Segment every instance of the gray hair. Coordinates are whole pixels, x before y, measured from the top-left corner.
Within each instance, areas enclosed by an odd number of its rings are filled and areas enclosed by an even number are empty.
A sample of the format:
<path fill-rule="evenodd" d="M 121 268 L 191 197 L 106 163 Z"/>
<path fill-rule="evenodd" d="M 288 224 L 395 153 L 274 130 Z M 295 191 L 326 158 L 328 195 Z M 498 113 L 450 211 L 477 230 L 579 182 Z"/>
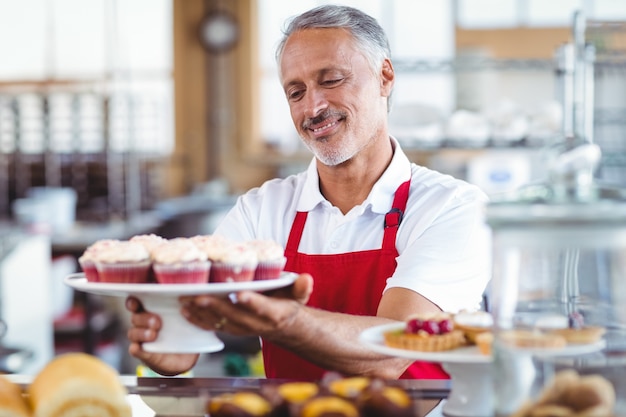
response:
<path fill-rule="evenodd" d="M 357 44 L 361 47 L 366 58 L 375 72 L 377 72 L 384 59 L 389 58 L 391 54 L 388 40 L 384 31 L 375 19 L 356 8 L 334 5 L 322 5 L 296 16 L 289 21 L 287 26 L 283 31 L 283 37 L 278 45 L 276 52 L 276 61 L 280 61 L 287 39 L 295 32 L 306 29 L 321 28 L 341 28 L 350 32 Z"/>

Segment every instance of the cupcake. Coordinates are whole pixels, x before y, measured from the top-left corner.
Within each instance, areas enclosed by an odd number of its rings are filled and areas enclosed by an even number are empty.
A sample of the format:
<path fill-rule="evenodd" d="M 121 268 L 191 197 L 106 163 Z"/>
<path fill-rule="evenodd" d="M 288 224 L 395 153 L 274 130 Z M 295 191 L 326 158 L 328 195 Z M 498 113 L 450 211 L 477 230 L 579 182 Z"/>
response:
<path fill-rule="evenodd" d="M 141 235 L 136 235 L 130 238 L 129 242 L 134 242 L 142 244 L 152 255 L 153 250 L 160 245 L 167 242 L 167 239 L 164 238 L 155 234 L 145 234 Z"/>
<path fill-rule="evenodd" d="M 106 239 L 99 240 L 90 245 L 78 259 L 79 264 L 88 282 L 96 282 L 100 281 L 98 272 L 96 266 L 96 260 L 100 252 L 107 247 L 116 244 L 120 240 Z"/>
<path fill-rule="evenodd" d="M 152 257 L 154 249 L 163 243 L 164 243 L 168 240 L 164 238 L 155 234 L 144 234 L 140 235 L 136 235 L 130 238 L 130 242 L 136 242 L 142 244 L 148 251 Z M 155 272 L 151 266 L 149 273 L 148 282 L 156 282 Z"/>
<path fill-rule="evenodd" d="M 189 240 L 193 243 L 207 256 L 208 260 L 212 262 L 222 257 L 225 250 L 228 246 L 232 244 L 232 241 L 225 237 L 218 235 L 197 235 L 189 238 Z"/>
<path fill-rule="evenodd" d="M 148 282 L 148 276 L 151 265 L 150 255 L 147 249 L 140 243 L 127 241 L 120 241 L 102 248 L 99 252 L 95 262 L 99 278 L 101 282 L 119 283 L 144 283 Z"/>
<path fill-rule="evenodd" d="M 256 252 L 247 245 L 243 243 L 232 243 L 225 243 L 214 251 L 209 259 L 211 263 L 209 282 L 237 282 L 252 281 L 254 278 L 256 267 L 258 263 Z"/>
<path fill-rule="evenodd" d="M 256 252 L 258 262 L 255 271 L 254 280 L 263 280 L 279 278 L 286 262 L 286 258 L 284 255 L 284 251 L 283 247 L 274 241 L 270 240 L 253 240 L 246 243 L 248 245 Z"/>
<path fill-rule="evenodd" d="M 206 254 L 201 251 L 192 241 L 186 238 L 176 238 L 167 241 L 155 247 L 152 252 L 153 268 L 157 282 L 163 284 L 198 283 L 207 283 L 209 277 L 210 263 L 207 259 Z"/>

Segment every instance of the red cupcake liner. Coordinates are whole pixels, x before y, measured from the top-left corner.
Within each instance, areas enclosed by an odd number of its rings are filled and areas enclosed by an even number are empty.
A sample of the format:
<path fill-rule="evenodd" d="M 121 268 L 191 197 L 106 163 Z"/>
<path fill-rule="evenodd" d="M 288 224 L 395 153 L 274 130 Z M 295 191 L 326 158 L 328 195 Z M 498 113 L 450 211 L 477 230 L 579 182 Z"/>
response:
<path fill-rule="evenodd" d="M 88 261 L 82 260 L 84 261 L 79 261 L 82 270 L 88 282 L 100 282 L 98 271 L 96 266 L 94 262 L 90 260 Z"/>
<path fill-rule="evenodd" d="M 286 258 L 278 260 L 259 261 L 254 274 L 254 280 L 262 280 L 275 279 L 279 278 L 284 269 Z"/>
<path fill-rule="evenodd" d="M 209 280 L 210 262 L 195 262 L 191 263 L 171 265 L 155 264 L 153 266 L 156 282 L 163 284 L 180 284 L 184 283 L 197 284 L 207 283 Z"/>
<path fill-rule="evenodd" d="M 145 262 L 131 263 L 102 263 L 96 262 L 97 271 L 99 276 L 100 282 L 119 283 L 147 283 L 151 265 L 150 261 L 143 261 Z"/>
<path fill-rule="evenodd" d="M 254 280 L 256 265 L 251 266 L 233 265 L 225 264 L 217 262 L 214 262 L 211 267 L 209 277 L 209 282 L 241 282 Z"/>

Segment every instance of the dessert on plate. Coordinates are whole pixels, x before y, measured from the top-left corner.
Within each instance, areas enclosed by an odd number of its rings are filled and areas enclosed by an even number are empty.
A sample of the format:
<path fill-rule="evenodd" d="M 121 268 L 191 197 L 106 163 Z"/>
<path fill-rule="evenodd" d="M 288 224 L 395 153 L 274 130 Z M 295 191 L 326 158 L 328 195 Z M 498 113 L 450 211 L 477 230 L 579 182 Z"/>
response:
<path fill-rule="evenodd" d="M 177 238 L 168 240 L 154 248 L 152 252 L 153 268 L 156 281 L 162 284 L 178 284 L 193 283 L 198 284 L 207 283 L 209 278 L 210 264 L 205 253 L 200 250 L 193 242 L 186 238 Z"/>
<path fill-rule="evenodd" d="M 254 275 L 254 280 L 278 279 L 286 263 L 286 258 L 284 255 L 284 250 L 282 246 L 273 240 L 259 240 L 261 239 L 245 242 L 256 252 L 257 258 L 257 264 Z"/>
<path fill-rule="evenodd" d="M 386 345 L 395 348 L 428 352 L 444 351 L 457 348 L 465 344 L 465 338 L 463 332 L 455 328 L 454 321 L 451 314 L 443 313 L 427 316 L 414 316 L 410 317 L 406 320 L 404 328 L 392 331 L 388 331 L 384 333 L 384 340 Z"/>
<path fill-rule="evenodd" d="M 115 244 L 120 240 L 108 239 L 103 239 L 95 242 L 86 248 L 82 255 L 78 258 L 78 262 L 88 282 L 97 282 L 100 280 L 96 265 L 96 260 L 102 249 Z"/>
<path fill-rule="evenodd" d="M 455 328 L 463 331 L 463 332 L 469 344 L 476 344 L 476 338 L 479 334 L 491 331 L 493 326 L 493 318 L 490 313 L 483 311 L 461 311 L 453 316 Z"/>
<path fill-rule="evenodd" d="M 222 244 L 220 252 L 216 251 L 210 259 L 211 263 L 209 282 L 241 282 L 254 280 L 255 271 L 258 261 L 256 251 L 244 243 L 232 242 Z"/>
<path fill-rule="evenodd" d="M 148 282 L 150 268 L 152 264 L 150 254 L 146 248 L 140 243 L 127 241 L 119 241 L 101 248 L 95 261 L 100 282 L 119 283 L 144 283 Z"/>

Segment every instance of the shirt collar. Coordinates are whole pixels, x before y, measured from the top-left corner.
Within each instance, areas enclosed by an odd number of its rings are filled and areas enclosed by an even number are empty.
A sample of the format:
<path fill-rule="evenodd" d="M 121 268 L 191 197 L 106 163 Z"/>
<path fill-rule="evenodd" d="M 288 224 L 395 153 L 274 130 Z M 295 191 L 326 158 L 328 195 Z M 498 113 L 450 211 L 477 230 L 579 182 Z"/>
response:
<path fill-rule="evenodd" d="M 364 206 L 371 204 L 372 210 L 377 213 L 386 213 L 390 208 L 392 204 L 394 194 L 400 184 L 410 179 L 411 175 L 411 171 L 410 162 L 406 155 L 395 138 L 390 136 L 394 150 L 392 159 L 388 167 L 380 178 L 374 185 L 370 194 L 364 202 Z M 319 187 L 319 177 L 315 158 L 313 158 L 307 169 L 303 192 L 300 197 L 297 206 L 297 211 L 310 211 L 320 204 L 328 203 L 321 193 Z"/>

